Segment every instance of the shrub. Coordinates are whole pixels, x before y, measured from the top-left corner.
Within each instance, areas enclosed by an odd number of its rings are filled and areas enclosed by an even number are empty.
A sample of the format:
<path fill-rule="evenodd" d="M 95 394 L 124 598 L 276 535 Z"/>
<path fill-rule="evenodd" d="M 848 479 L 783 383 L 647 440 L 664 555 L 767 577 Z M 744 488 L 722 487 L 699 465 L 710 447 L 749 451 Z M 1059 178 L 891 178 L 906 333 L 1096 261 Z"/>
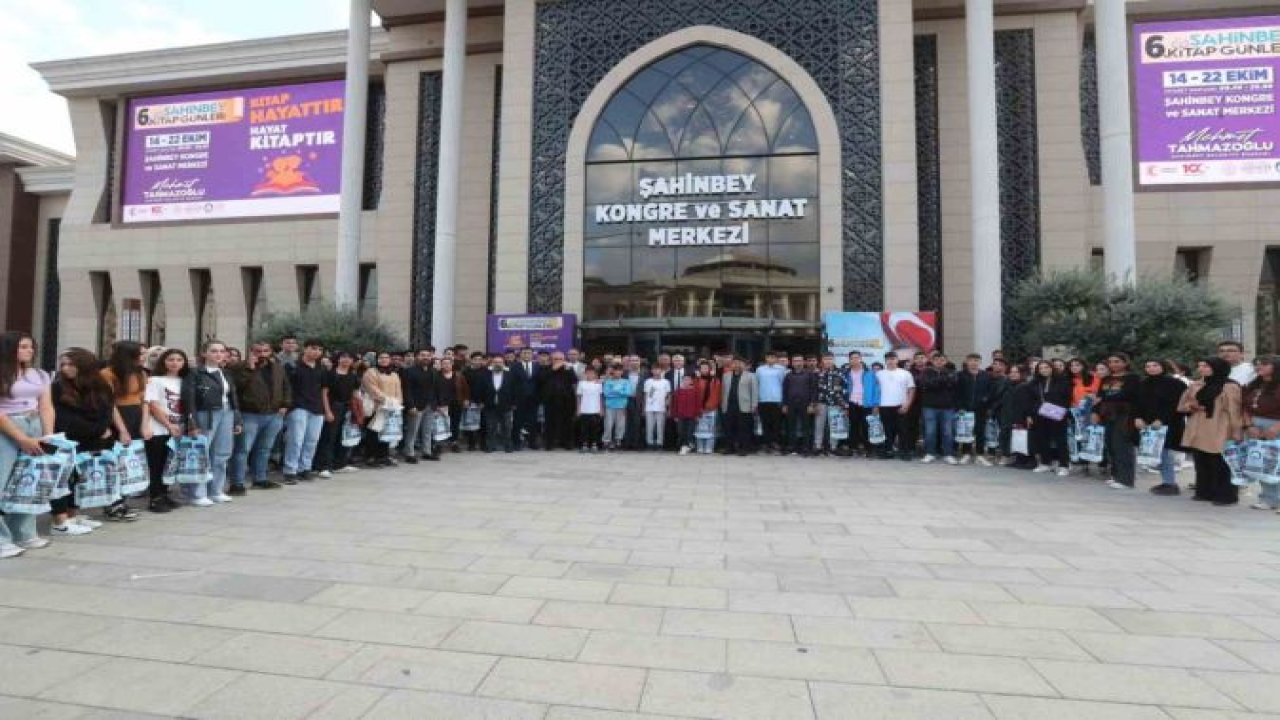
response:
<path fill-rule="evenodd" d="M 1101 272 L 1080 269 L 1054 272 L 1024 281 L 1015 290 L 1015 314 L 1026 331 L 1021 340 L 1025 347 L 1035 349 L 1053 346 L 1065 346 L 1085 357 L 1097 360 L 1109 352 L 1124 351 L 1137 360 L 1152 357 L 1190 361 L 1212 352 L 1235 311 L 1232 305 L 1214 291 L 1183 279 L 1144 275 L 1132 286 L 1108 284 Z"/>
<path fill-rule="evenodd" d="M 292 335 L 303 341 L 316 338 L 329 350 L 346 350 L 360 352 L 367 350 L 400 349 L 405 347 L 404 341 L 394 330 L 372 318 L 362 317 L 356 310 L 340 309 L 329 303 L 314 303 L 305 310 L 297 313 L 270 314 L 254 332 L 254 340 L 275 343 L 283 336 Z"/>

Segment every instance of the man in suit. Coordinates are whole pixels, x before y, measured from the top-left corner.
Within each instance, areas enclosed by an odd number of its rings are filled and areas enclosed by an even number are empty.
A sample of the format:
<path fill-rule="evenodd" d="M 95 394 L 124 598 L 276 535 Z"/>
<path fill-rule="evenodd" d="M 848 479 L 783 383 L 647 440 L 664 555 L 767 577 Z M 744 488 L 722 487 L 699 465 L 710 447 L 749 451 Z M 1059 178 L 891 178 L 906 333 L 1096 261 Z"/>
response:
<path fill-rule="evenodd" d="M 494 452 L 501 446 L 506 453 L 514 452 L 512 441 L 512 415 L 517 402 L 517 389 L 510 372 L 505 368 L 505 359 L 501 353 L 492 353 L 488 370 L 479 374 L 479 386 L 478 400 L 482 405 L 483 422 L 486 432 L 487 447 L 484 452 Z"/>
<path fill-rule="evenodd" d="M 748 454 L 754 429 L 754 418 L 758 405 L 758 390 L 755 375 L 745 369 L 745 361 L 740 357 L 734 357 L 730 371 L 725 373 L 722 379 L 723 393 L 721 403 L 721 409 L 724 416 L 724 429 L 728 452 L 735 452 L 742 457 Z"/>
<path fill-rule="evenodd" d="M 532 349 L 525 348 L 520 351 L 514 367 L 510 369 L 512 381 L 516 389 L 517 404 L 515 409 L 513 433 L 515 448 L 537 449 L 539 443 L 537 418 L 539 403 L 539 386 L 545 373 L 544 369 L 535 362 Z"/>

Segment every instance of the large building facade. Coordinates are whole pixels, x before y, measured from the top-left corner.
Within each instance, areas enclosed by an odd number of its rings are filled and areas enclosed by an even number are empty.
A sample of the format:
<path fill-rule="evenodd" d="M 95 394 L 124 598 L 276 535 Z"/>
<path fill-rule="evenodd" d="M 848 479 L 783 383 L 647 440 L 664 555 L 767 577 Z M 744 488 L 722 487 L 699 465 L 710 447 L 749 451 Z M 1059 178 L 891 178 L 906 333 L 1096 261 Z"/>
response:
<path fill-rule="evenodd" d="M 1103 263 L 1103 204 L 1094 8 L 1083 0 L 994 3 L 995 158 L 981 156 L 998 176 L 998 237 L 974 253 L 970 98 L 965 3 L 960 0 L 453 0 L 449 8 L 465 7 L 465 48 L 446 40 L 444 0 L 373 0 L 382 24 L 371 37 L 359 245 L 359 305 L 421 344 L 440 338 L 440 322 L 453 326 L 448 341 L 483 347 L 487 314 L 568 312 L 578 315 L 581 343 L 603 350 L 816 348 L 822 340 L 822 313 L 833 311 L 938 311 L 944 348 L 956 353 L 976 349 L 975 328 L 991 309 L 975 298 L 974 277 L 999 277 L 998 305 L 1011 302 L 1008 288 L 1040 270 Z M 348 34 L 337 32 L 37 64 L 52 89 L 68 99 L 78 152 L 61 191 L 44 194 L 31 321 L 38 334 L 65 345 L 99 346 L 123 334 L 151 343 L 190 347 L 212 335 L 239 345 L 265 316 L 334 297 L 340 221 L 336 213 L 137 223 L 125 216 L 125 140 L 137 99 L 343 79 Z M 1275 273 L 1280 266 L 1280 188 L 1141 191 L 1134 198 L 1138 271 L 1188 274 L 1240 300 L 1240 320 L 1231 331 L 1264 349 L 1277 349 Z M 1129 2 L 1129 17 L 1265 12 L 1266 2 Z M 440 193 L 442 157 L 457 156 L 456 193 Z M 462 83 L 451 95 L 445 65 L 451 51 Z M 1007 311 L 997 325 L 1008 339 L 1018 333 Z"/>

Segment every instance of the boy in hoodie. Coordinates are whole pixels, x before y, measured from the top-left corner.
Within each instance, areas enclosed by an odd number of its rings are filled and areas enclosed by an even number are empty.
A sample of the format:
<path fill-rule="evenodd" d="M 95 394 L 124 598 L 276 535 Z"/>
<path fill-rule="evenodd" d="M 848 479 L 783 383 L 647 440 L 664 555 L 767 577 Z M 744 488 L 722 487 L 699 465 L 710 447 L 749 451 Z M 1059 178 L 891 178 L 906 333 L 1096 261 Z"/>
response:
<path fill-rule="evenodd" d="M 692 376 L 686 374 L 682 378 L 680 386 L 675 392 L 672 404 L 672 416 L 676 423 L 678 434 L 679 454 L 684 455 L 689 454 L 693 449 L 695 440 L 694 435 L 697 421 L 702 412 L 702 406 L 701 399 Z"/>
<path fill-rule="evenodd" d="M 949 464 L 958 464 L 955 454 L 954 439 L 954 426 L 957 404 L 956 399 L 958 380 L 956 372 L 948 367 L 947 357 L 942 352 L 935 352 L 930 359 L 930 365 L 922 372 L 918 382 L 922 399 L 922 414 L 925 442 L 925 454 L 921 462 L 932 463 L 940 456 Z"/>

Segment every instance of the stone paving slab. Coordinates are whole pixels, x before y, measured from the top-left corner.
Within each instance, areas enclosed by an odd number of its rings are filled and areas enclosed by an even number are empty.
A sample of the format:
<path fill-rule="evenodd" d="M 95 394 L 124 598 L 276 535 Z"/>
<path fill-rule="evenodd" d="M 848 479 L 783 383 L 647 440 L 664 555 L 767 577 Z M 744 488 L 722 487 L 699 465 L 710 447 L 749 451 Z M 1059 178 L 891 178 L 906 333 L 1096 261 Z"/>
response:
<path fill-rule="evenodd" d="M 716 719 L 1251 720 L 1280 717 L 1280 519 L 1273 514 L 1109 490 L 1095 480 L 1047 478 L 1014 471 L 831 459 L 689 457 L 538 452 L 514 456 L 450 455 L 441 463 L 369 472 L 238 498 L 231 505 L 174 512 L 68 539 L 0 564 L 0 718 L 112 718 L 614 720 Z"/>

